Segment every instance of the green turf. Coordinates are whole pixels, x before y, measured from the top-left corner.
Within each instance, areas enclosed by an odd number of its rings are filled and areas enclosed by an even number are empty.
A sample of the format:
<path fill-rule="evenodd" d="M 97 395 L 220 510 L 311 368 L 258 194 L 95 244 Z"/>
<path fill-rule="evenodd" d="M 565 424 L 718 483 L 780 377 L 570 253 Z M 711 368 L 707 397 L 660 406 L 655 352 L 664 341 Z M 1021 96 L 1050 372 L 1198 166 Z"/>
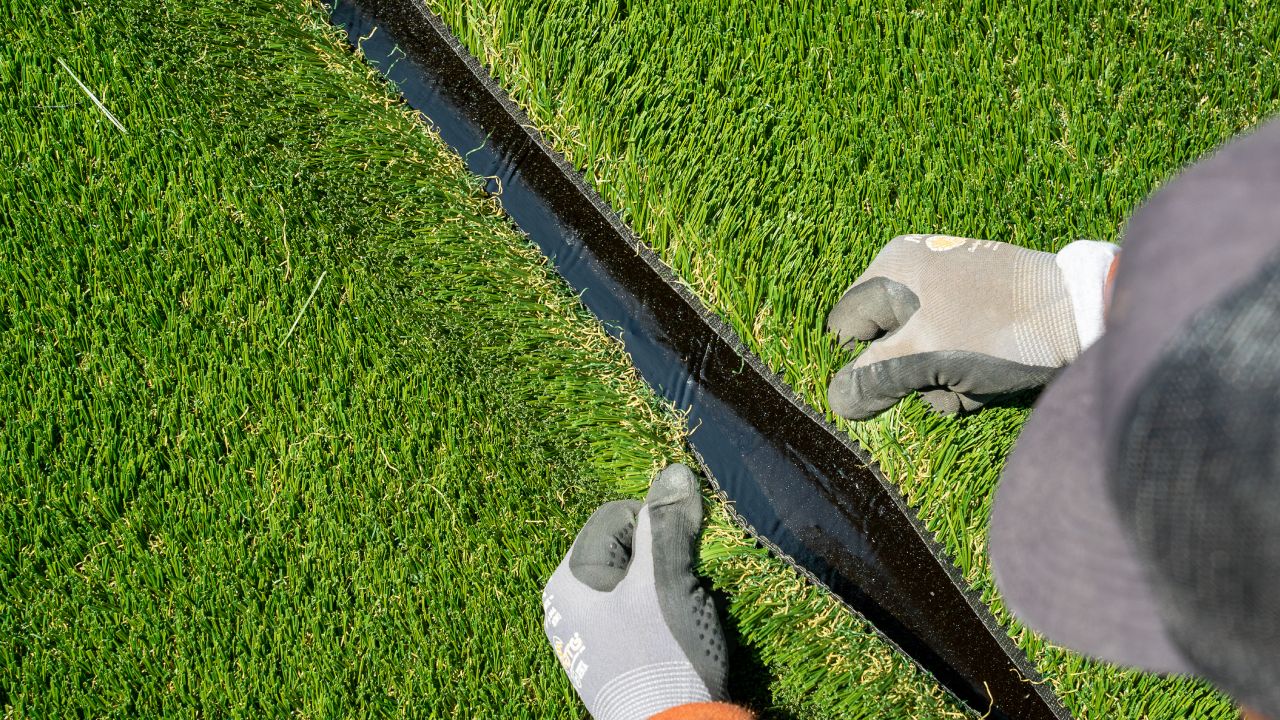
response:
<path fill-rule="evenodd" d="M 539 589 L 587 515 L 603 498 L 641 493 L 652 470 L 680 453 L 678 423 L 646 393 L 623 356 L 435 138 L 343 46 L 315 3 L 127 0 L 98 5 L 20 0 L 0 50 L 0 377 L 0 699 L 3 717 L 368 716 L 543 718 L 584 716 L 541 637 Z M 957 712 L 936 686 L 849 616 L 751 543 L 712 504 L 702 567 L 729 596 L 737 691 L 779 717 L 933 718 Z M 120 121 L 123 133 L 90 100 L 57 60 L 61 59 Z"/>
<path fill-rule="evenodd" d="M 684 280 L 808 401 L 825 408 L 825 382 L 848 358 L 823 331 L 823 317 L 844 289 L 891 236 L 908 232 L 945 232 L 1054 250 L 1079 237 L 1116 240 L 1127 214 L 1175 170 L 1280 108 L 1280 8 L 1263 0 L 1148 3 L 832 2 L 794 3 L 692 0 L 658 3 L 527 0 L 429 0 L 554 142 Z M 1001 407 L 961 420 L 930 417 L 919 400 L 911 400 L 873 422 L 841 425 L 863 441 L 915 505 L 966 575 L 1007 621 L 993 590 L 985 554 L 985 531 L 992 493 L 1004 458 L 1028 412 L 1023 406 Z M 1228 704 L 1201 686 L 1103 668 L 1045 644 L 1015 624 L 1011 630 L 1078 718 L 1225 718 L 1234 715 Z"/>

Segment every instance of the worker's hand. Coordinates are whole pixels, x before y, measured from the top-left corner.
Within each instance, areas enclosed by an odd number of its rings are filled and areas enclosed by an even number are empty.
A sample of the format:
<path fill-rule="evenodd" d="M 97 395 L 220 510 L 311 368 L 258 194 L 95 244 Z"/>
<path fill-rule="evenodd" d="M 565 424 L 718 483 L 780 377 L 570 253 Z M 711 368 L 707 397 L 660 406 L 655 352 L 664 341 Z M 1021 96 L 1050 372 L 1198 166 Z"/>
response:
<path fill-rule="evenodd" d="M 1106 242 L 1076 241 L 1056 255 L 1001 243 L 938 235 L 906 235 L 893 238 L 840 300 L 828 317 L 828 327 L 846 347 L 860 341 L 875 341 L 831 380 L 828 397 L 833 411 L 849 419 L 868 419 L 916 390 L 938 411 L 948 413 L 975 409 L 997 396 L 1041 386 L 1102 333 L 1103 292 L 1108 272 L 1119 248 Z"/>
<path fill-rule="evenodd" d="M 543 591 L 544 629 L 561 663 L 592 716 L 598 720 L 645 720 L 664 710 L 684 704 L 723 699 L 727 662 L 721 628 L 713 603 L 692 571 L 703 508 L 697 480 L 688 468 L 677 463 L 666 468 L 654 480 L 645 502 L 617 501 L 602 506 L 590 518 Z"/>

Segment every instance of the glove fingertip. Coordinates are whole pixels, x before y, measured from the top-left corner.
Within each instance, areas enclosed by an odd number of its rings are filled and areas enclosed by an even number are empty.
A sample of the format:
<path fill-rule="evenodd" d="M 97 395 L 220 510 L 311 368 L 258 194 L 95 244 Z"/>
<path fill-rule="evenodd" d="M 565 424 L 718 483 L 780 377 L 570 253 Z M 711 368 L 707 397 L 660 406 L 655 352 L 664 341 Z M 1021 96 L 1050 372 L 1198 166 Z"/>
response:
<path fill-rule="evenodd" d="M 615 533 L 619 529 L 628 526 L 634 526 L 636 516 L 642 506 L 639 501 L 628 499 L 606 502 L 595 510 L 579 532 L 577 540 L 580 541 L 592 539 L 592 536 L 602 533 L 608 535 Z"/>
<path fill-rule="evenodd" d="M 827 320 L 827 330 L 837 335 L 838 342 L 847 348 L 855 341 L 871 341 L 901 328 L 920 308 L 919 298 L 910 288 L 898 281 L 882 276 L 863 277 L 845 292 L 829 314 Z"/>
<path fill-rule="evenodd" d="M 852 366 L 848 366 L 833 377 L 828 387 L 828 403 L 834 413 L 843 418 L 856 421 L 867 420 L 885 409 L 878 404 L 868 402 L 857 381 L 856 371 Z"/>
<path fill-rule="evenodd" d="M 652 482 L 645 503 L 651 510 L 658 507 L 675 504 L 696 504 L 700 512 L 701 504 L 698 479 L 689 467 L 681 463 L 673 463 L 662 470 Z"/>
<path fill-rule="evenodd" d="M 930 390 L 920 392 L 921 397 L 930 407 L 935 412 L 944 415 L 954 415 L 959 413 L 962 406 L 960 396 L 956 393 L 949 390 Z"/>
<path fill-rule="evenodd" d="M 943 415 L 950 416 L 972 413 L 984 407 L 985 401 L 966 394 L 944 389 L 921 391 L 921 396 L 929 405 L 933 411 Z"/>
<path fill-rule="evenodd" d="M 600 591 L 609 591 L 624 577 L 631 558 L 635 527 L 642 504 L 633 500 L 620 500 L 604 504 L 594 512 L 580 531 L 566 559 L 567 568 L 579 582 Z"/>
<path fill-rule="evenodd" d="M 965 413 L 975 412 L 983 408 L 986 404 L 986 400 L 981 400 L 965 394 L 959 394 L 960 410 Z"/>
<path fill-rule="evenodd" d="M 650 544 L 655 563 L 686 571 L 691 564 L 694 551 L 693 541 L 700 531 L 703 513 L 702 498 L 698 479 L 688 467 L 682 464 L 673 464 L 662 471 L 654 479 L 637 523 L 637 545 L 642 548 L 646 542 Z"/>

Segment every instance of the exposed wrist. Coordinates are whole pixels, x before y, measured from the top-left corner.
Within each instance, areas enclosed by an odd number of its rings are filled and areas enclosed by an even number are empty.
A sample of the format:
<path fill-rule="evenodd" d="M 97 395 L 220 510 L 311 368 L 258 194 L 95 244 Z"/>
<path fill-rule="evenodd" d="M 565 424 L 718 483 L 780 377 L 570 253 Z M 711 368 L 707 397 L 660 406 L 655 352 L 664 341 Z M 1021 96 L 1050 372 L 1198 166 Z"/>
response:
<path fill-rule="evenodd" d="M 725 703 L 712 702 L 708 703 L 692 703 L 671 708 L 656 715 L 652 716 L 651 720 L 755 720 L 754 714 L 740 707 Z"/>
<path fill-rule="evenodd" d="M 1120 260 L 1120 255 L 1118 252 L 1112 262 L 1106 278 L 1104 293 L 1104 315 L 1109 314 L 1113 294 L 1115 279 Z"/>
<path fill-rule="evenodd" d="M 1116 244 L 1089 240 L 1079 240 L 1069 244 L 1056 255 L 1056 262 L 1063 275 L 1071 304 L 1081 352 L 1098 339 L 1103 333 L 1109 286 L 1109 278 L 1120 249 Z"/>

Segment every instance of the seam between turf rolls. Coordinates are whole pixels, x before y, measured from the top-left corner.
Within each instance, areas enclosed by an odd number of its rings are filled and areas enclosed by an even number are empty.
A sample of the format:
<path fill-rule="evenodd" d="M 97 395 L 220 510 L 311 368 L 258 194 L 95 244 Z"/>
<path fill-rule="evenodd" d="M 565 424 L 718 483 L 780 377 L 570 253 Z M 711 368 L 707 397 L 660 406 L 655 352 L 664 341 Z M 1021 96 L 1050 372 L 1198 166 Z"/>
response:
<path fill-rule="evenodd" d="M 895 487 L 881 477 L 863 449 L 785 386 L 721 319 L 713 315 L 544 141 L 533 125 L 439 21 L 414 0 L 367 0 L 357 6 L 376 10 L 377 25 L 348 26 L 349 38 L 367 48 L 379 42 L 399 43 L 393 70 L 405 73 L 430 66 L 437 74 L 417 84 L 431 92 L 418 100 L 437 103 L 432 112 L 459 113 L 461 127 L 450 128 L 436 118 L 437 128 L 478 176 L 501 178 L 500 201 L 521 227 L 558 263 L 557 269 L 614 336 L 622 339 L 642 376 L 659 395 L 675 403 L 689 420 L 691 449 L 715 486 L 728 497 L 735 514 L 784 560 L 869 620 L 878 633 L 982 714 L 996 706 L 991 717 L 1063 718 L 1066 712 L 915 515 Z"/>

